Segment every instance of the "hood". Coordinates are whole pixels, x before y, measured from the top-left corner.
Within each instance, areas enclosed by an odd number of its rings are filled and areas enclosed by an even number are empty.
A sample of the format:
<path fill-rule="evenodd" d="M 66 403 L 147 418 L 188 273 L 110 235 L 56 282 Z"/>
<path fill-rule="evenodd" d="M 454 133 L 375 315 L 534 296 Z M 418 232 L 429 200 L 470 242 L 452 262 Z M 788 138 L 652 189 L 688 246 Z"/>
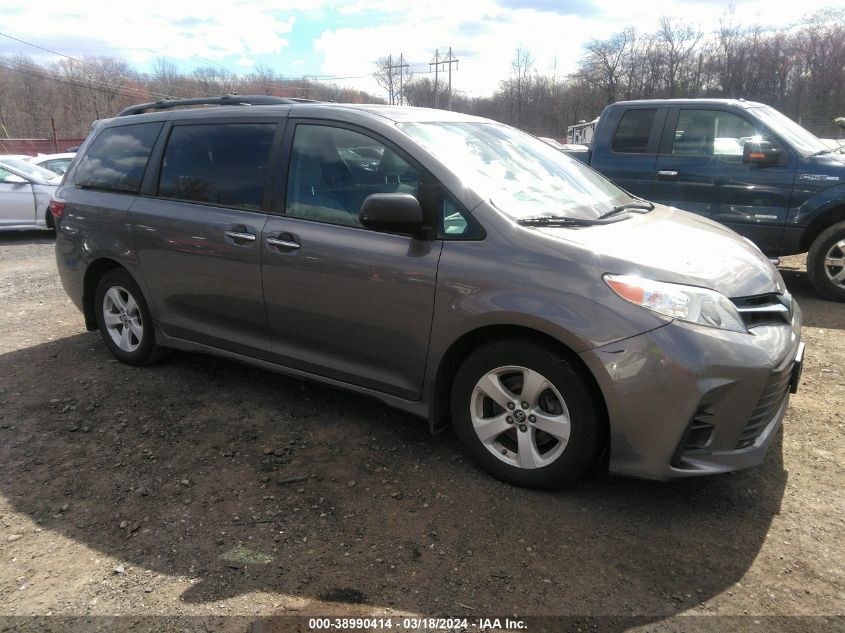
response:
<path fill-rule="evenodd" d="M 830 177 L 833 181 L 828 184 L 837 184 L 845 182 L 845 154 L 841 153 L 828 153 L 804 158 L 799 162 L 798 171 L 798 175 L 799 181 L 804 173 L 810 176 L 817 174 Z"/>
<path fill-rule="evenodd" d="M 607 225 L 579 228 L 540 228 L 540 232 L 547 236 L 577 244 L 601 256 L 608 273 L 630 274 L 657 280 L 709 288 L 733 298 L 785 291 L 785 286 L 778 271 L 763 253 L 748 240 L 724 226 L 696 215 L 658 204 L 654 210 L 646 214 L 631 214 L 628 219 Z"/>

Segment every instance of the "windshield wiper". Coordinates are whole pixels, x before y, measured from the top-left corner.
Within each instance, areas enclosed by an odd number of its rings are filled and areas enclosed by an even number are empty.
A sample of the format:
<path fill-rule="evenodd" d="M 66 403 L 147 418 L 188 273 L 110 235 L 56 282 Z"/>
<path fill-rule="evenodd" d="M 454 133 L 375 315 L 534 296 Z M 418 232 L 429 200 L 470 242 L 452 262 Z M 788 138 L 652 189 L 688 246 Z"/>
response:
<path fill-rule="evenodd" d="M 558 227 L 581 226 L 591 226 L 597 224 L 605 224 L 595 219 L 576 218 L 565 216 L 553 216 L 540 216 L 517 219 L 517 223 L 523 226 Z"/>
<path fill-rule="evenodd" d="M 627 211 L 646 213 L 654 209 L 654 205 L 648 202 L 642 201 L 644 202 L 633 202 L 615 206 L 604 214 L 600 215 L 598 219 L 605 219 Z"/>
<path fill-rule="evenodd" d="M 518 224 L 526 226 L 563 227 L 604 225 L 627 219 L 623 217 L 614 217 L 626 211 L 646 213 L 654 209 L 654 205 L 648 202 L 639 201 L 616 206 L 607 212 L 596 218 L 575 218 L 567 216 L 557 216 L 553 215 L 530 217 L 517 220 Z"/>
<path fill-rule="evenodd" d="M 813 157 L 825 154 L 832 153 L 835 151 L 838 151 L 838 149 L 830 148 L 826 148 L 812 153 L 808 156 Z"/>

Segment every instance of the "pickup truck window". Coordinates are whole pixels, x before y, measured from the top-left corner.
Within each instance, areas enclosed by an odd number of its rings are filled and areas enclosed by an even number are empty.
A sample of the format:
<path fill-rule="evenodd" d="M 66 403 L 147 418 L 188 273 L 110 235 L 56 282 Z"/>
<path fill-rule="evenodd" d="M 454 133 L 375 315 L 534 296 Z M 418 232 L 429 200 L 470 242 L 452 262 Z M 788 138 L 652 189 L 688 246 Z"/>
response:
<path fill-rule="evenodd" d="M 646 153 L 650 135 L 657 109 L 632 109 L 625 112 L 621 119 L 612 142 L 612 151 L 620 153 Z"/>
<path fill-rule="evenodd" d="M 700 156 L 712 156 L 728 162 L 741 162 L 745 143 L 752 141 L 767 140 L 773 142 L 765 133 L 761 125 L 757 125 L 733 113 L 716 110 L 690 110 L 680 110 L 674 135 L 671 153 L 675 155 Z"/>
<path fill-rule="evenodd" d="M 635 200 L 625 192 L 585 165 L 534 137 L 509 127 L 492 123 L 446 122 L 400 123 L 400 128 L 414 140 L 438 158 L 471 188 L 488 199 L 499 209 L 516 220 L 548 215 L 584 219 L 595 219 L 612 208 Z"/>

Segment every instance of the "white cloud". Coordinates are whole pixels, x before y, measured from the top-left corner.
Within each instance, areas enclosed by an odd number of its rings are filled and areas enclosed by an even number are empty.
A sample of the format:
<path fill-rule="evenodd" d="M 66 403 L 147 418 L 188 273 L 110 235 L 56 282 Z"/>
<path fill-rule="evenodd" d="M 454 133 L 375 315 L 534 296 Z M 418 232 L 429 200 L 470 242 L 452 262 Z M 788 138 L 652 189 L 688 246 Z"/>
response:
<path fill-rule="evenodd" d="M 492 0 L 477 0 L 469 4 L 443 0 L 423 2 L 397 0 L 390 5 L 389 22 L 356 28 L 334 28 L 323 33 L 315 42 L 314 49 L 325 56 L 320 73 L 337 76 L 357 76 L 374 72 L 376 58 L 401 54 L 424 73 L 436 47 L 442 52 L 451 45 L 461 59 L 460 69 L 453 75 L 453 87 L 473 96 L 490 94 L 510 72 L 511 61 L 518 45 L 531 50 L 539 73 L 566 75 L 575 70 L 585 43 L 592 38 L 604 38 L 631 25 L 641 32 L 653 32 L 661 16 L 666 15 L 696 24 L 707 33 L 717 30 L 720 17 L 727 11 L 728 1 L 715 0 L 659 1 L 646 4 L 627 0 L 600 0 L 572 2 L 549 2 L 545 0 L 509 1 L 510 6 L 554 8 L 554 11 L 528 8 L 506 10 Z M 739 0 L 735 3 L 734 20 L 746 24 L 759 23 L 785 27 L 810 12 L 831 4 L 829 0 L 807 0 L 801 3 L 773 2 L 769 0 Z M 344 8 L 349 14 L 373 9 L 378 3 L 367 0 L 359 0 Z M 370 79 L 357 79 L 347 82 L 378 93 L 379 89 Z M 574 11 L 569 16 L 561 12 L 569 6 Z"/>
<path fill-rule="evenodd" d="M 21 39 L 34 42 L 72 56 L 90 54 L 86 49 L 89 45 L 97 51 L 111 51 L 133 63 L 144 63 L 155 57 L 169 57 L 179 60 L 191 60 L 190 66 L 203 65 L 203 58 L 218 60 L 232 56 L 241 57 L 249 65 L 251 56 L 280 52 L 289 42 L 284 36 L 292 31 L 295 21 L 293 15 L 281 19 L 267 14 L 268 5 L 262 2 L 219 3 L 211 11 L 208 2 L 199 0 L 181 0 L 177 2 L 162 0 L 149 0 L 141 4 L 124 2 L 104 3 L 91 0 L 81 0 L 63 6 L 15 0 L 6 0 L 3 30 Z M 273 2 L 274 10 L 285 3 Z M 69 50 L 66 44 L 73 44 L 74 50 Z M 32 55 L 39 53 L 33 48 Z"/>
<path fill-rule="evenodd" d="M 443 53 L 452 46 L 460 62 L 452 77 L 455 88 L 473 96 L 489 95 L 508 74 L 515 49 L 522 45 L 534 54 L 537 72 L 566 74 L 574 70 L 586 40 L 606 37 L 630 25 L 643 32 L 653 31 L 661 14 L 696 23 L 707 33 L 715 29 L 730 0 L 654 0 L 648 3 L 619 0 L 481 0 L 460 3 L 453 0 L 356 0 L 246 0 L 210 5 L 207 0 L 147 0 L 141 4 L 122 1 L 78 0 L 58 5 L 28 0 L 4 0 L 2 32 L 72 55 L 116 55 L 144 68 L 156 57 L 171 57 L 185 70 L 210 63 L 244 71 L 258 61 L 313 74 L 356 78 L 343 83 L 375 92 L 379 90 L 371 78 L 377 58 L 403 53 L 417 74 L 427 72 L 436 47 Z M 800 3 L 771 0 L 734 0 L 736 21 L 747 24 L 758 22 L 784 27 L 809 12 L 830 4 L 834 0 L 806 0 Z M 49 54 L 0 38 L 9 52 L 24 52 L 41 60 L 50 58 Z M 308 58 L 307 49 L 317 53 Z"/>

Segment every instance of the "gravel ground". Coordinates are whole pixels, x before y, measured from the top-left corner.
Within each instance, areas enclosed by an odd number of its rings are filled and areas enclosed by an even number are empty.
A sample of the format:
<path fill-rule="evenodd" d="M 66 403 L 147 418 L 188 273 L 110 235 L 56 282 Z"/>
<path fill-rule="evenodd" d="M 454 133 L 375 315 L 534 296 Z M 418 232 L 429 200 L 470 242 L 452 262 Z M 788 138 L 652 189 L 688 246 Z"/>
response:
<path fill-rule="evenodd" d="M 763 465 L 740 473 L 668 483 L 647 482 L 599 474 L 562 493 L 519 490 L 491 479 L 466 460 L 452 434 L 430 437 L 425 423 L 360 396 L 199 355 L 175 354 L 159 365 L 138 369 L 116 363 L 62 291 L 55 268 L 52 240 L 37 233 L 0 234 L 0 630 L 311 630 L 304 616 L 466 615 L 475 631 L 484 617 L 527 617 L 528 630 L 688 631 L 707 630 L 845 631 L 845 497 L 843 493 L 845 305 L 817 300 L 806 281 L 801 258 L 787 258 L 781 271 L 805 312 L 806 368 L 799 393 L 794 396 L 782 430 Z M 533 619 L 529 616 L 570 616 L 564 620 Z"/>

